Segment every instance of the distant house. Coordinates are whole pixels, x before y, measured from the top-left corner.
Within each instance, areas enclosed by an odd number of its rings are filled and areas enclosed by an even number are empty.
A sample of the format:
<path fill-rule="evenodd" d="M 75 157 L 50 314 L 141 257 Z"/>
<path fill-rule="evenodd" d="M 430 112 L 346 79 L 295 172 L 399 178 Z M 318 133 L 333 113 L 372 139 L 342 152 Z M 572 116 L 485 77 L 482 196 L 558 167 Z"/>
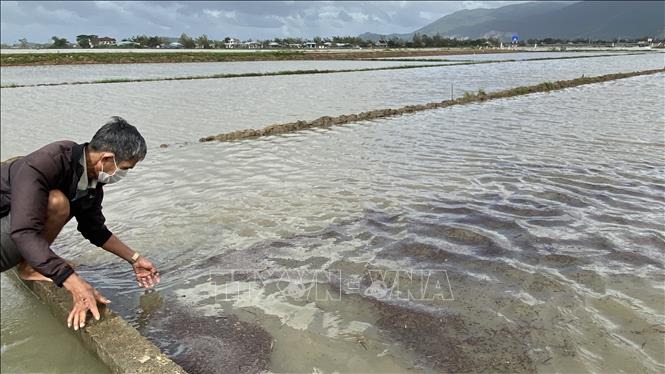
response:
<path fill-rule="evenodd" d="M 304 48 L 316 48 L 316 43 L 312 41 L 308 41 L 303 44 Z"/>
<path fill-rule="evenodd" d="M 291 43 L 287 45 L 289 46 L 287 47 L 292 48 L 302 48 L 302 45 L 298 43 Z"/>
<path fill-rule="evenodd" d="M 95 40 L 97 46 L 109 46 L 116 45 L 116 39 L 109 37 L 100 37 Z"/>
<path fill-rule="evenodd" d="M 375 46 L 379 48 L 386 48 L 388 46 L 386 41 L 384 40 L 380 40 L 376 42 Z"/>
<path fill-rule="evenodd" d="M 275 42 L 270 42 L 269 45 L 270 48 L 279 48 L 282 46 L 279 43 Z"/>
<path fill-rule="evenodd" d="M 230 49 L 236 48 L 240 47 L 240 43 L 241 44 L 239 39 L 231 38 L 228 39 L 228 40 L 224 42 L 224 44 L 225 48 Z"/>
<path fill-rule="evenodd" d="M 323 44 L 324 48 L 330 48 L 334 45 L 333 44 L 332 42 L 326 42 L 324 43 Z"/>

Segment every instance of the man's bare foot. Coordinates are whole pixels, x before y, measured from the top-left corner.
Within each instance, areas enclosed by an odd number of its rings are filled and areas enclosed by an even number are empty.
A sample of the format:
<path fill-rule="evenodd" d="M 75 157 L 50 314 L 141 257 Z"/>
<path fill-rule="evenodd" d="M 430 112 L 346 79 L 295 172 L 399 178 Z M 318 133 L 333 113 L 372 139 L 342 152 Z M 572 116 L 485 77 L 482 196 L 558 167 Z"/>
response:
<path fill-rule="evenodd" d="M 39 273 L 33 269 L 30 265 L 23 261 L 17 265 L 17 269 L 18 275 L 21 279 L 25 280 L 40 281 L 45 281 L 52 282 L 52 280 Z"/>

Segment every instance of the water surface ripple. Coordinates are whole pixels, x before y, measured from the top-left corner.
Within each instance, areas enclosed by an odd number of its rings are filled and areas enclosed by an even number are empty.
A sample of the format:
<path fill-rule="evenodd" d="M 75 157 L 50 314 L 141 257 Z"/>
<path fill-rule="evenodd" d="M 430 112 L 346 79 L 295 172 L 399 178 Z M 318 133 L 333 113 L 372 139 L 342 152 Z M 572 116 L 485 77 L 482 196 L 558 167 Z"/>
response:
<path fill-rule="evenodd" d="M 139 251 L 156 260 L 164 275 L 159 291 L 144 295 L 134 287 L 125 264 L 108 265 L 110 257 L 84 243 L 69 225 L 55 249 L 81 264 L 80 271 L 111 297 L 116 308 L 173 356 L 187 352 L 183 331 L 169 331 L 169 317 L 158 314 L 164 305 L 179 306 L 196 315 L 213 316 L 231 315 L 260 326 L 274 338 L 269 369 L 278 372 L 443 372 L 447 371 L 630 372 L 662 372 L 665 368 L 663 285 L 665 242 L 663 215 L 665 206 L 664 73 L 545 93 L 430 111 L 374 122 L 231 143 L 198 144 L 172 149 L 157 149 L 120 185 L 107 187 L 105 210 L 111 229 Z M 432 269 L 440 271 L 438 280 L 449 282 L 453 300 L 384 300 L 342 283 L 342 300 L 330 301 L 284 296 L 278 279 L 230 278 L 232 268 L 269 272 L 302 269 L 339 271 L 343 281 L 365 282 L 369 270 Z M 236 286 L 237 294 L 222 299 L 224 284 Z M 321 282 L 315 287 L 335 291 L 331 283 Z"/>
<path fill-rule="evenodd" d="M 545 61 L 533 61 L 381 71 L 266 77 L 125 83 L 76 86 L 9 88 L 2 89 L 0 157 L 4 159 L 32 151 L 35 144 L 44 144 L 64 138 L 88 140 L 106 119 L 113 115 L 120 115 L 139 127 L 151 146 L 193 141 L 206 136 L 249 128 L 261 128 L 271 124 L 314 119 L 323 116 L 334 116 L 376 109 L 432 102 L 462 96 L 465 91 L 498 90 L 550 81 L 621 72 L 662 68 L 665 62 L 663 53 L 643 55 Z"/>

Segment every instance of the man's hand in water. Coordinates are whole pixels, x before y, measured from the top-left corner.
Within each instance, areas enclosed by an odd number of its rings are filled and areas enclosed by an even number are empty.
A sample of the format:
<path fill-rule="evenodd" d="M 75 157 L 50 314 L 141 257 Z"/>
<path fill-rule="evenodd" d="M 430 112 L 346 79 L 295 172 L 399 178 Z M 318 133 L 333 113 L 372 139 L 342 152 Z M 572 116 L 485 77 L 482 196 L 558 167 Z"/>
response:
<path fill-rule="evenodd" d="M 96 290 L 92 286 L 86 282 L 75 273 L 67 278 L 63 283 L 64 287 L 71 292 L 73 300 L 73 307 L 67 319 L 67 323 L 68 327 L 73 327 L 75 331 L 85 326 L 87 312 L 89 309 L 96 320 L 100 320 L 100 314 L 97 307 L 97 302 L 105 304 L 111 302 L 105 298 Z"/>
<path fill-rule="evenodd" d="M 160 279 L 159 274 L 153 264 L 147 259 L 141 256 L 132 264 L 136 277 L 139 286 L 146 288 L 151 288 L 159 283 Z"/>

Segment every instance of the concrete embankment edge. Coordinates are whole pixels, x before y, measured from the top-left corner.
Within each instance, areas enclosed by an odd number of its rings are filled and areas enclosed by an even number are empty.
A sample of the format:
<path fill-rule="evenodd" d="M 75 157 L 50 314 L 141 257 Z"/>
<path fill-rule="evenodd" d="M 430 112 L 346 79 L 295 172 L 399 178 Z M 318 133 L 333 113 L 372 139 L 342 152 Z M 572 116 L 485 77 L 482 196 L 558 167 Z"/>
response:
<path fill-rule="evenodd" d="M 101 320 L 97 321 L 89 317 L 85 327 L 73 333 L 79 338 L 85 347 L 91 351 L 115 374 L 166 374 L 170 373 L 187 374 L 182 368 L 162 353 L 154 344 L 149 341 L 117 314 L 107 307 L 100 305 Z M 35 294 L 37 298 L 47 305 L 55 317 L 64 324 L 71 309 L 71 295 L 65 290 L 59 288 L 48 282 L 20 280 L 13 271 L 10 277 L 20 284 L 23 284 Z"/>

